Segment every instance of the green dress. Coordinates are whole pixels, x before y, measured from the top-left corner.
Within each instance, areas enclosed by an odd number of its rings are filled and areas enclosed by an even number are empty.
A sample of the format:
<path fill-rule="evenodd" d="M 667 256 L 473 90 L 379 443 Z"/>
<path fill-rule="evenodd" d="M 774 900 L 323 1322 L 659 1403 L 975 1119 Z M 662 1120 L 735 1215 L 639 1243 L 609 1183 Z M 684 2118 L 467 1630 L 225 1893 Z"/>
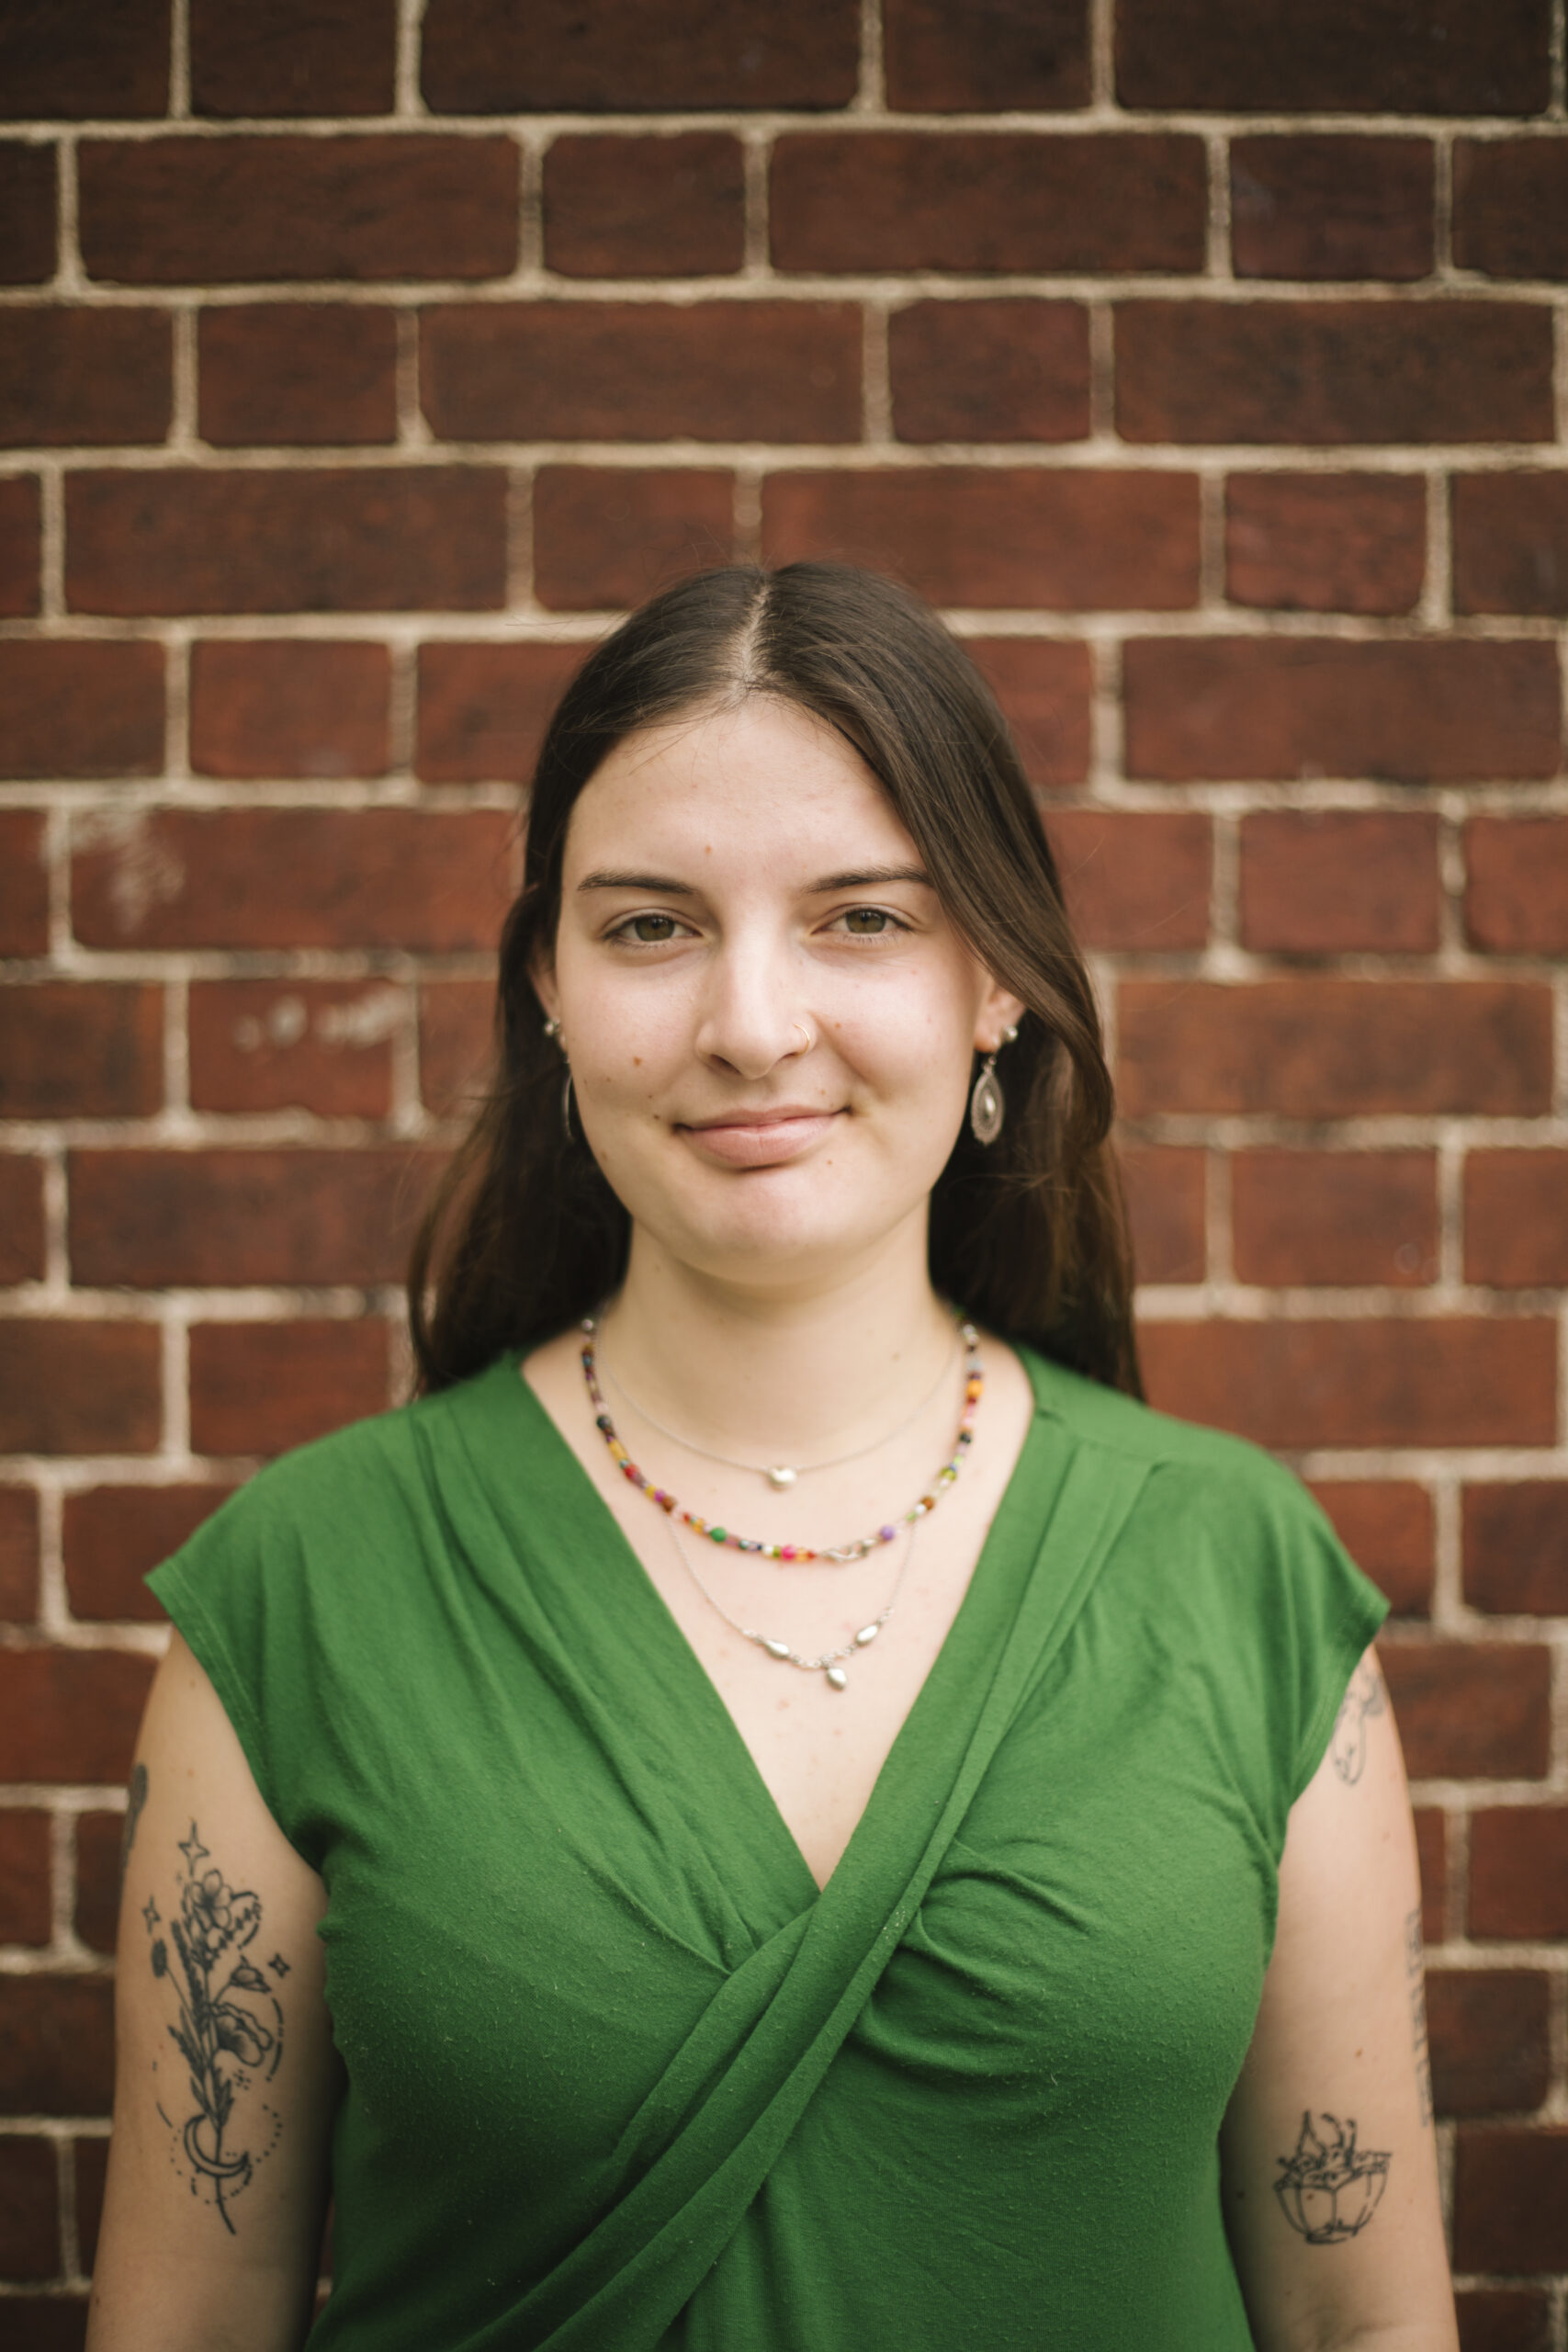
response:
<path fill-rule="evenodd" d="M 1321 1758 L 1351 1669 L 1384 1611 L 1296 1480 L 1249 1446 L 1169 1420 L 1027 1354 L 1037 1411 L 963 1604 L 829 1885 L 820 1894 L 723 1703 L 573 1454 L 507 1356 L 456 1389 L 337 1433 L 265 1469 L 151 1579 L 221 1696 L 271 1813 L 325 1884 L 328 1996 L 348 2082 L 333 2141 L 334 2290 L 310 2336 L 311 2352 L 1240 2352 L 1252 2342 L 1221 2222 L 1215 2135 L 1251 2035 L 1271 1939 L 1287 1812 Z"/>

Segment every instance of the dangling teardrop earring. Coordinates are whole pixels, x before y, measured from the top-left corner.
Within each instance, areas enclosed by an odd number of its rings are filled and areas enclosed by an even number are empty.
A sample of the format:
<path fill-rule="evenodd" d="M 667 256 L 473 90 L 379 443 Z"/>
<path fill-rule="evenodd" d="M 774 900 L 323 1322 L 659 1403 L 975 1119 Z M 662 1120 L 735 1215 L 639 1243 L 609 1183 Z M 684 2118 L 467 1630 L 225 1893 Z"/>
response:
<path fill-rule="evenodd" d="M 994 1069 L 999 1046 L 986 1056 L 970 1097 L 969 1115 L 972 1131 L 976 1140 L 985 1148 L 994 1144 L 1002 1131 L 1006 1111 L 1005 1098 Z M 1005 1041 L 1010 1043 L 1017 1039 L 1017 1027 L 1010 1027 L 1005 1034 Z"/>

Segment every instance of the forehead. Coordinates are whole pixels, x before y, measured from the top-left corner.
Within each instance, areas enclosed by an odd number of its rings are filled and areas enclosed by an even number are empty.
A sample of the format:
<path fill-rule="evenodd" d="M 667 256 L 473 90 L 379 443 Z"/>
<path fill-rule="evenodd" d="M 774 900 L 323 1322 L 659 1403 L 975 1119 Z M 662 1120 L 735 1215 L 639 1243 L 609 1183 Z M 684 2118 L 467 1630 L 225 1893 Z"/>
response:
<path fill-rule="evenodd" d="M 712 851 L 716 845 L 773 857 L 790 843 L 801 849 L 848 838 L 886 854 L 913 847 L 883 787 L 853 747 L 832 727 L 799 707 L 769 695 L 753 695 L 736 707 L 704 709 L 625 737 L 607 756 L 578 797 L 567 835 L 566 865 L 594 862 L 612 842 L 619 857 L 632 841 Z"/>

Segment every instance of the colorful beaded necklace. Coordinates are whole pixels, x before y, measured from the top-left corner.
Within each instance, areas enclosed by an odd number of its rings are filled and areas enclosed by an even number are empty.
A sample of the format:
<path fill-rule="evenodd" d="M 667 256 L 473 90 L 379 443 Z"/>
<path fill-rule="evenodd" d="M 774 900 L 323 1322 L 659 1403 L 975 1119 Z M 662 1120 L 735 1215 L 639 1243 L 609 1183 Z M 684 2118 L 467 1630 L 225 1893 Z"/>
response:
<path fill-rule="evenodd" d="M 967 1321 L 960 1325 L 967 1363 L 963 1409 L 953 1456 L 937 1474 L 929 1489 L 909 1510 L 868 1534 L 841 1546 L 816 1548 L 747 1539 L 685 1509 L 672 1493 L 654 1484 L 632 1459 L 615 1430 L 600 1387 L 595 1366 L 595 1318 L 586 1317 L 581 1327 L 585 1337 L 580 1356 L 595 1423 L 621 1473 L 667 1513 L 716 1544 L 786 1564 L 826 1563 L 847 1566 L 896 1539 L 901 1526 L 912 1526 L 934 1510 L 943 1491 L 955 1481 L 973 1438 L 974 1425 L 984 1385 L 977 1331 Z"/>

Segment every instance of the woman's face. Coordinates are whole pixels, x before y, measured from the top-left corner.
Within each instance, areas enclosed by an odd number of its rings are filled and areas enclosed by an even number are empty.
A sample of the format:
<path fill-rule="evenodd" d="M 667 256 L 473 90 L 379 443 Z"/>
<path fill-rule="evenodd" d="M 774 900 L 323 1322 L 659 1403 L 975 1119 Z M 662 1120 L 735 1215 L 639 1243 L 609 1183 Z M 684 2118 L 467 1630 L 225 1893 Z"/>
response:
<path fill-rule="evenodd" d="M 581 1123 L 602 1169 L 636 1224 L 680 1261 L 721 1280 L 791 1283 L 868 1256 L 902 1227 L 923 1241 L 926 1204 L 965 1114 L 974 1050 L 991 1051 L 1021 1005 L 995 987 L 947 920 L 913 843 L 870 771 L 841 736 L 795 705 L 755 695 L 735 708 L 698 712 L 623 740 L 581 791 L 569 824 L 555 960 L 535 972 L 541 1001 L 560 1022 Z"/>

